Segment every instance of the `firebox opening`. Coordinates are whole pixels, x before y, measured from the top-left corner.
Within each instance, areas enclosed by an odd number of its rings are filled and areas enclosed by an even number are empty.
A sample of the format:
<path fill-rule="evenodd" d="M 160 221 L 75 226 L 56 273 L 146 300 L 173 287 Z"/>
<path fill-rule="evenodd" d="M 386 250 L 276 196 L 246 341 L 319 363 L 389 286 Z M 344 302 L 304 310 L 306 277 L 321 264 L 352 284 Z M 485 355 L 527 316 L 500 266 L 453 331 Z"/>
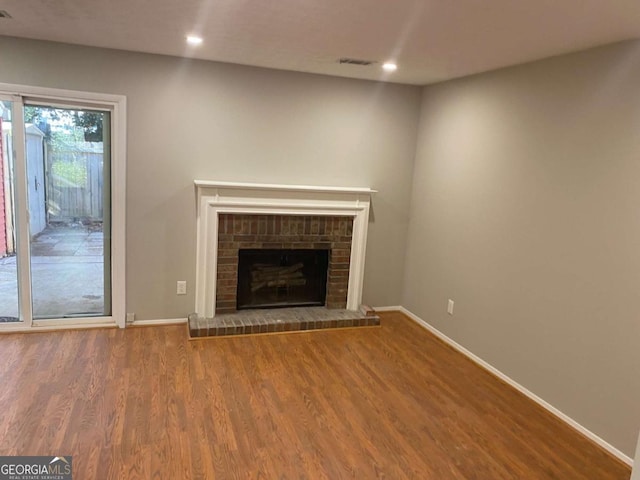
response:
<path fill-rule="evenodd" d="M 318 306 L 325 305 L 326 299 L 329 250 L 317 249 L 240 249 L 238 263 L 237 309 L 260 308 L 274 308 L 298 306 Z"/>

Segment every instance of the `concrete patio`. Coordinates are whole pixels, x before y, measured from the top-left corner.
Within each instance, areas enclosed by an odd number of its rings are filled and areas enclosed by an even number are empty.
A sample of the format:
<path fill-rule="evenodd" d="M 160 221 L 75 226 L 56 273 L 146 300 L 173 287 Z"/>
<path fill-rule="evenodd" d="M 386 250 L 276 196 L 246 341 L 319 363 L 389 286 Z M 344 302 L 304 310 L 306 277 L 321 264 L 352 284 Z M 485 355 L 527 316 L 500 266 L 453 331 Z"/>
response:
<path fill-rule="evenodd" d="M 34 318 L 59 318 L 69 316 L 102 315 L 104 310 L 103 234 L 99 227 L 75 226 L 54 226 L 50 225 L 32 241 L 31 268 Z M 0 317 L 18 317 L 16 256 L 0 258 Z"/>

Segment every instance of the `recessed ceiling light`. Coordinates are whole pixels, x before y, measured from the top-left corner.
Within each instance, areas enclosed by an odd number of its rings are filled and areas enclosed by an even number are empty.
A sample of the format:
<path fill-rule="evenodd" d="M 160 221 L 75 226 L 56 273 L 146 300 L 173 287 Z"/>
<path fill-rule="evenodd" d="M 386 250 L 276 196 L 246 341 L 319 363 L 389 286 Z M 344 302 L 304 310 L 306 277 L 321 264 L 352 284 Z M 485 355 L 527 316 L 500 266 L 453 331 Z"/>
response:
<path fill-rule="evenodd" d="M 396 64 L 391 62 L 387 62 L 382 65 L 382 67 L 385 71 L 390 72 L 397 70 L 397 66 Z"/>
<path fill-rule="evenodd" d="M 196 36 L 192 35 L 188 35 L 186 38 L 186 40 L 189 45 L 196 46 L 202 44 L 203 40 L 201 37 Z"/>

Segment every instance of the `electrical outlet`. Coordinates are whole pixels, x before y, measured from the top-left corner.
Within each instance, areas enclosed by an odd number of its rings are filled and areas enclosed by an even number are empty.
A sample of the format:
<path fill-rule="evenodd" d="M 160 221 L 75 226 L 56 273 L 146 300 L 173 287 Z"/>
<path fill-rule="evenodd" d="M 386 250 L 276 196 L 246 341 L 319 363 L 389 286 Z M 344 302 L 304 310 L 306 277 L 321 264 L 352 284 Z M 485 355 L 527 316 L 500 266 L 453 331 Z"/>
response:
<path fill-rule="evenodd" d="M 454 301 L 450 299 L 448 301 L 447 312 L 449 315 L 453 315 L 454 307 Z"/>
<path fill-rule="evenodd" d="M 177 281 L 177 294 L 180 295 L 184 295 L 188 292 L 186 290 L 187 288 L 187 282 L 185 281 Z"/>
<path fill-rule="evenodd" d="M 135 320 L 135 313 L 126 313 L 126 323 L 129 324 L 133 323 Z"/>

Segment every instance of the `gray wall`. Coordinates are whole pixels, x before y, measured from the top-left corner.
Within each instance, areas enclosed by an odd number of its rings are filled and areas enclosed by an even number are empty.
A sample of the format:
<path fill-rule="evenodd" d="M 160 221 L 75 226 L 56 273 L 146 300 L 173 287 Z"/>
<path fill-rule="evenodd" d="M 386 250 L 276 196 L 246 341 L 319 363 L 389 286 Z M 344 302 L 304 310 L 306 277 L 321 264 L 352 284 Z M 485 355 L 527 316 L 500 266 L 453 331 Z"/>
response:
<path fill-rule="evenodd" d="M 425 88 L 413 184 L 403 298 L 404 306 L 568 415 L 632 457 L 640 423 L 640 222 L 640 43 L 625 43 L 480 75 Z M 446 314 L 448 298 L 455 300 L 454 317 Z"/>
<path fill-rule="evenodd" d="M 370 186 L 381 191 L 373 197 L 373 219 L 370 225 L 363 301 L 377 305 L 399 305 L 400 299 L 411 179 L 421 95 L 420 88 L 149 55 L 0 37 L 0 82 L 42 86 L 127 95 L 128 107 L 127 263 L 127 310 L 140 319 L 185 317 L 194 307 L 195 257 L 195 206 L 194 179 L 346 186 Z M 176 280 L 188 280 L 189 295 L 175 296 Z"/>

